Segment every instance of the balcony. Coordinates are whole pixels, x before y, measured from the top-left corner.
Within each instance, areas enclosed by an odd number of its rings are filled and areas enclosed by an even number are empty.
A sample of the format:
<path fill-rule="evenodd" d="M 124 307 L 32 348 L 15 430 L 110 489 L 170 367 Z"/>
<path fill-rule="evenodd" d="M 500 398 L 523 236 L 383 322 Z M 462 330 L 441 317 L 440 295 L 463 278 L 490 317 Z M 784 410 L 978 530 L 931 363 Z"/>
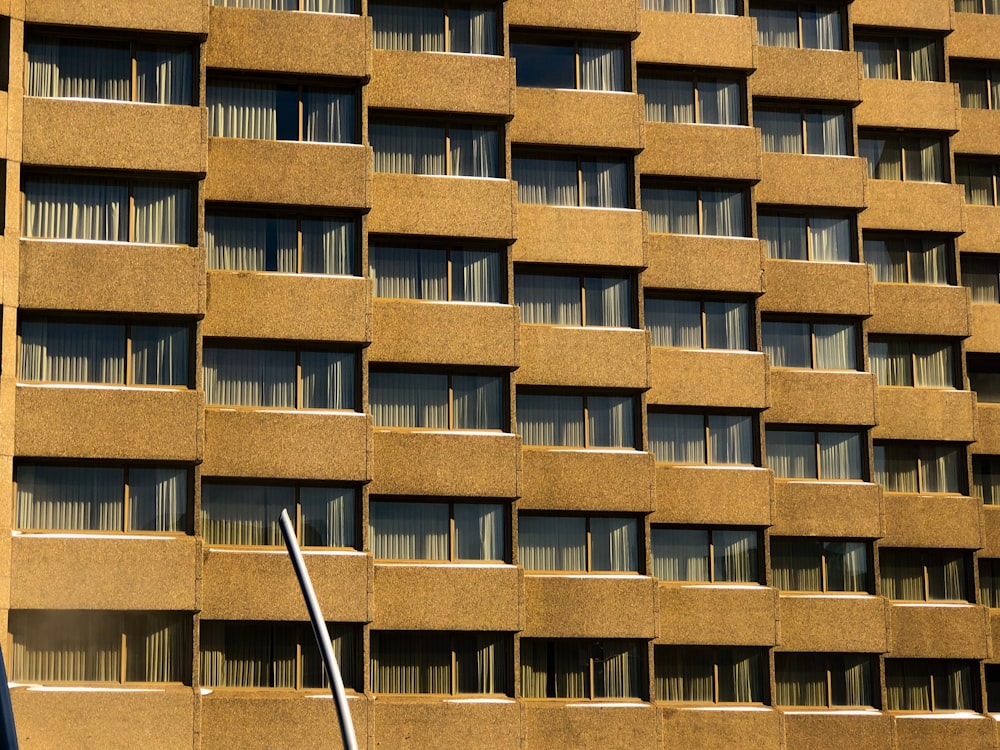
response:
<path fill-rule="evenodd" d="M 870 316 L 873 290 L 868 266 L 858 263 L 831 263 L 815 261 L 767 260 L 764 265 L 764 281 L 767 291 L 761 300 L 761 312 L 772 313 L 800 313 L 865 317 Z"/>
<path fill-rule="evenodd" d="M 784 594 L 779 597 L 778 627 L 779 631 L 778 643 L 782 651 L 795 652 L 868 653 L 881 653 L 887 650 L 886 613 L 886 600 L 882 597 L 848 594 Z"/>
<path fill-rule="evenodd" d="M 637 160 L 637 168 L 641 174 L 756 182 L 761 180 L 760 131 L 754 128 L 675 123 L 646 122 L 644 127 L 645 147 Z M 683 15 L 662 13 L 662 15 Z"/>
<path fill-rule="evenodd" d="M 967 352 L 988 353 L 1000 353 L 1000 305 L 994 304 L 980 304 L 972 303 L 971 308 L 971 336 L 966 342 L 966 348 Z"/>
<path fill-rule="evenodd" d="M 801 747 L 813 750 L 842 750 L 845 737 L 858 738 L 859 747 L 886 748 L 893 747 L 893 719 L 890 714 L 875 710 L 858 709 L 845 711 L 841 710 L 825 711 L 807 708 L 798 710 L 788 708 L 781 711 L 781 715 L 784 732 L 785 747 Z"/>
<path fill-rule="evenodd" d="M 643 276 L 643 284 L 645 288 L 724 291 L 758 295 L 764 291 L 762 267 L 764 255 L 763 243 L 756 239 L 650 233 L 649 238 L 649 265 Z"/>
<path fill-rule="evenodd" d="M 762 179 L 755 192 L 756 201 L 760 204 L 770 204 L 854 208 L 864 207 L 864 187 L 867 170 L 866 161 L 855 157 L 808 155 L 767 152 L 761 155 L 762 165 Z"/>
<path fill-rule="evenodd" d="M 990 59 L 996 57 L 996 41 L 1000 36 L 1000 16 L 966 13 L 954 13 L 952 19 L 954 31 L 948 36 L 948 55 L 955 58 L 974 59 Z"/>
<path fill-rule="evenodd" d="M 782 480 L 775 480 L 774 495 L 774 523 L 770 533 L 775 536 L 807 536 L 877 538 L 883 534 L 881 518 L 881 489 L 879 485 L 860 482 L 833 482 Z"/>
<path fill-rule="evenodd" d="M 658 748 L 657 711 L 651 704 L 633 701 L 615 706 L 606 701 L 596 701 L 591 704 L 584 700 L 575 702 L 553 701 L 524 701 L 522 711 L 522 725 L 523 747 L 536 748 L 564 748 L 568 738 L 572 738 L 573 747 L 579 750 L 600 750 L 604 748 Z"/>
<path fill-rule="evenodd" d="M 908 29 L 932 29 L 947 32 L 952 28 L 948 5 L 935 0 L 911 0 L 902 4 L 887 3 L 882 0 L 854 0 L 851 10 L 851 23 L 858 26 L 878 26 Z"/>
<path fill-rule="evenodd" d="M 875 283 L 874 288 L 873 316 L 869 322 L 869 334 L 896 334 L 914 336 L 919 335 L 964 338 L 970 334 L 969 325 L 970 294 L 967 288 L 959 286 L 912 284 L 889 284 Z"/>
<path fill-rule="evenodd" d="M 654 635 L 653 603 L 656 584 L 652 578 L 632 574 L 552 575 L 528 572 L 524 574 L 523 601 L 525 621 L 522 637 L 619 638 L 651 639 Z"/>
<path fill-rule="evenodd" d="M 679 703 L 676 708 L 663 705 L 657 706 L 661 727 L 661 743 L 659 747 L 665 750 L 689 750 L 693 748 L 721 747 L 730 750 L 758 750 L 763 747 L 774 748 L 781 746 L 781 717 L 777 711 L 765 706 L 699 706 L 688 709 Z"/>
<path fill-rule="evenodd" d="M 984 607 L 972 604 L 947 604 L 940 602 L 926 603 L 889 603 L 889 647 L 887 656 L 896 657 L 978 659 L 986 658 L 989 627 L 988 610 Z M 942 638 L 941 633 L 948 633 L 948 638 Z"/>
<path fill-rule="evenodd" d="M 374 175 L 372 210 L 368 219 L 368 232 L 385 234 L 417 234 L 460 237 L 510 239 L 514 237 L 516 186 L 508 180 L 496 179 L 378 173 Z"/>
<path fill-rule="evenodd" d="M 397 430 L 376 428 L 372 437 L 372 481 L 369 491 L 374 494 L 458 496 L 510 498 L 518 496 L 520 438 L 514 434 L 452 431 Z"/>
<path fill-rule="evenodd" d="M 521 455 L 522 466 L 519 509 L 526 510 L 578 511 L 584 507 L 587 511 L 617 513 L 649 513 L 653 508 L 653 458 L 651 454 L 638 451 L 606 449 L 602 450 L 531 448 L 524 448 Z"/>
<path fill-rule="evenodd" d="M 206 168 L 202 137 L 207 127 L 207 111 L 198 107 L 68 99 L 23 97 L 23 160 L 24 164 L 85 168 L 120 169 L 164 172 L 203 173 Z"/>
<path fill-rule="evenodd" d="M 658 587 L 658 602 L 659 624 L 656 643 L 716 646 L 720 644 L 742 646 L 757 645 L 772 646 L 776 641 L 777 598 L 774 589 L 762 586 L 732 584 L 727 585 L 662 583 Z"/>
<path fill-rule="evenodd" d="M 195 462 L 201 458 L 202 448 L 200 437 L 203 420 L 203 394 L 193 390 L 145 387 L 99 386 L 84 384 L 17 384 L 15 396 L 15 455 L 60 458 L 68 457 Z"/>
<path fill-rule="evenodd" d="M 208 20 L 203 0 L 176 0 L 176 2 L 164 3 L 159 0 L 136 0 L 132 2 L 107 5 L 98 3 L 68 3 L 63 0 L 32 0 L 24 4 L 23 17 L 26 22 L 33 24 L 51 24 L 55 25 L 154 30 L 194 34 L 208 34 Z"/>
<path fill-rule="evenodd" d="M 767 422 L 776 424 L 875 425 L 875 376 L 870 373 L 851 371 L 829 371 L 802 369 L 770 368 L 771 406 L 765 414 Z"/>
<path fill-rule="evenodd" d="M 1000 208 L 992 206 L 964 205 L 965 233 L 957 238 L 957 247 L 960 253 L 977 252 L 983 252 L 1000 253 Z"/>
<path fill-rule="evenodd" d="M 767 361 L 765 355 L 760 352 L 681 349 L 652 347 L 652 388 L 647 395 L 647 405 L 718 407 L 736 409 L 765 409 L 769 404 L 767 381 Z"/>
<path fill-rule="evenodd" d="M 960 185 L 925 182 L 910 182 L 870 179 L 866 184 L 867 209 L 859 215 L 859 223 L 862 229 L 937 232 L 955 234 L 963 232 L 964 188 Z"/>
<path fill-rule="evenodd" d="M 867 127 L 894 128 L 941 131 L 952 133 L 958 130 L 958 92 L 956 84 L 939 82 L 875 79 L 863 79 L 861 83 L 862 101 L 855 110 L 855 121 L 858 128 Z"/>
<path fill-rule="evenodd" d="M 877 425 L 872 430 L 872 439 L 895 439 L 973 442 L 975 429 L 975 402 L 971 391 L 904 387 L 878 387 L 876 398 Z"/>
<path fill-rule="evenodd" d="M 515 307 L 508 305 L 439 302 L 419 300 L 375 299 L 372 308 L 373 343 L 369 350 L 369 358 L 371 362 L 421 363 L 441 365 L 473 365 L 509 368 L 516 367 L 518 359 L 518 313 Z"/>
<path fill-rule="evenodd" d="M 499 750 L 521 750 L 521 706 L 512 699 L 493 697 L 479 701 L 473 697 L 450 699 L 440 696 L 398 696 L 380 695 L 370 705 L 372 731 L 374 735 L 374 747 L 439 748 L 443 737 L 456 742 L 458 747 L 489 748 Z M 341 740 L 337 738 L 321 746 L 325 747 L 338 747 Z M 329 718 L 329 707 L 325 707 L 327 711 L 327 723 L 337 727 Z"/>
<path fill-rule="evenodd" d="M 520 87 L 516 89 L 515 108 L 517 115 L 509 126 L 510 142 L 520 144 L 535 144 L 611 148 L 637 150 L 642 147 L 642 100 L 637 96 L 630 93 Z"/>
<path fill-rule="evenodd" d="M 228 138 L 210 138 L 208 145 L 208 169 L 203 192 L 206 200 L 216 201 L 352 208 L 365 209 L 371 204 L 370 173 L 372 153 L 368 146 L 292 142 Z"/>
<path fill-rule="evenodd" d="M 639 4 L 617 0 L 596 0 L 586 3 L 579 3 L 574 0 L 550 0 L 544 3 L 538 3 L 533 0 L 506 0 L 504 11 L 510 26 L 578 30 L 593 30 L 609 33 L 613 32 L 635 34 L 639 32 Z"/>
<path fill-rule="evenodd" d="M 886 492 L 883 496 L 883 509 L 885 516 L 885 530 L 881 545 L 889 547 L 931 547 L 945 549 L 977 549 L 983 546 L 982 527 L 983 505 L 981 499 L 957 495 L 925 495 Z"/>
<path fill-rule="evenodd" d="M 861 100 L 860 84 L 861 74 L 860 56 L 854 52 L 755 46 L 754 55 L 757 69 L 751 79 L 754 97 L 857 102 Z"/>
<path fill-rule="evenodd" d="M 977 441 L 971 448 L 972 452 L 979 454 L 1000 454 L 1000 405 L 984 403 L 977 405 L 976 411 Z"/>
<path fill-rule="evenodd" d="M 210 270 L 207 275 L 209 304 L 202 328 L 203 335 L 214 337 L 346 342 L 367 342 L 371 340 L 369 306 L 370 280 L 354 277 L 281 274 Z M 337 309 L 337 314 L 331 315 L 331 309 Z"/>
<path fill-rule="evenodd" d="M 205 476 L 247 477 L 267 477 L 277 479 L 367 481 L 370 475 L 369 456 L 369 416 L 360 413 L 213 407 L 205 410 L 205 459 L 201 469 Z"/>
<path fill-rule="evenodd" d="M 196 247 L 151 245 L 132 243 L 105 243 L 46 240 L 20 240 L 18 303 L 20 308 L 124 312 L 197 316 L 205 312 L 204 250 Z"/>
<path fill-rule="evenodd" d="M 294 573 L 284 549 L 213 548 L 206 542 L 202 575 L 203 594 L 201 607 L 203 619 L 304 620 L 308 617 Z M 367 594 L 370 560 L 365 554 L 353 551 L 311 550 L 307 548 L 303 553 L 324 617 L 330 622 L 363 622 L 370 619 L 371 605 Z M 246 581 L 253 581 L 254 585 L 246 585 Z"/>
<path fill-rule="evenodd" d="M 772 504 L 773 476 L 770 470 L 752 467 L 730 466 L 693 466 L 658 464 L 655 475 L 655 509 L 650 519 L 651 523 L 700 524 L 726 526 L 740 525 L 753 526 L 769 526 L 772 522 Z"/>
<path fill-rule="evenodd" d="M 959 111 L 959 132 L 951 138 L 951 149 L 953 153 L 968 154 L 990 155 L 995 156 L 1000 155 L 1000 111 L 979 109 L 964 108 Z"/>
<path fill-rule="evenodd" d="M 645 11 L 640 13 L 641 33 L 635 44 L 634 54 L 637 62 L 751 70 L 755 67 L 752 52 L 756 42 L 756 35 L 753 23 L 748 17 Z"/>
<path fill-rule="evenodd" d="M 210 31 L 205 52 L 207 68 L 292 73 L 359 78 L 369 77 L 372 69 L 368 33 L 370 23 L 366 17 L 329 13 L 287 13 L 218 7 L 208 9 Z"/>
<path fill-rule="evenodd" d="M 519 602 L 522 574 L 515 566 L 483 564 L 479 566 L 426 563 L 422 564 L 376 564 L 374 570 L 372 628 L 383 630 L 518 631 L 523 625 L 519 617 Z"/>
<path fill-rule="evenodd" d="M 981 717 L 967 711 L 957 713 L 951 716 L 947 714 L 929 714 L 925 713 L 914 715 L 898 714 L 893 717 L 895 748 L 960 748 L 972 750 L 987 750 L 995 747 L 996 720 L 992 717 Z"/>
<path fill-rule="evenodd" d="M 516 373 L 517 383 L 523 385 L 643 389 L 649 388 L 649 350 L 646 331 L 637 329 L 616 329 L 597 327 L 571 327 L 521 324 L 520 329 L 520 366 Z"/>
<path fill-rule="evenodd" d="M 563 207 L 528 204 L 517 204 L 517 240 L 513 246 L 513 262 L 523 262 L 614 266 L 637 268 L 645 266 L 643 251 L 643 214 L 636 210 Z"/>

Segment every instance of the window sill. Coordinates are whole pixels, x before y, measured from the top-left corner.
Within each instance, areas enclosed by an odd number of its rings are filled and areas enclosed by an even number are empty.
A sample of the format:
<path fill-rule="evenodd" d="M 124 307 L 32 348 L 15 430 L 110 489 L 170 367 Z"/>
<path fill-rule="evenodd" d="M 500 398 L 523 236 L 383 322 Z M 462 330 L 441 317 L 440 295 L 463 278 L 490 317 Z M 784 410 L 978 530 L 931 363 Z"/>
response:
<path fill-rule="evenodd" d="M 191 392 L 195 390 L 186 386 L 154 385 L 137 385 L 94 383 L 60 382 L 26 381 L 17 381 L 17 387 L 48 389 L 56 388 L 61 389 L 83 389 L 90 390 L 123 391 L 176 392 Z"/>
<path fill-rule="evenodd" d="M 173 541 L 190 538 L 193 536 L 182 532 L 126 532 L 91 530 L 49 530 L 15 529 L 10 533 L 15 537 L 50 539 L 91 539 L 123 541 Z"/>
<path fill-rule="evenodd" d="M 64 244 L 68 243 L 119 247 L 123 249 L 130 248 L 174 248 L 197 249 L 196 246 L 184 243 L 146 243 L 130 241 L 103 239 L 93 239 L 62 237 L 46 237 L 20 236 L 21 242 Z"/>

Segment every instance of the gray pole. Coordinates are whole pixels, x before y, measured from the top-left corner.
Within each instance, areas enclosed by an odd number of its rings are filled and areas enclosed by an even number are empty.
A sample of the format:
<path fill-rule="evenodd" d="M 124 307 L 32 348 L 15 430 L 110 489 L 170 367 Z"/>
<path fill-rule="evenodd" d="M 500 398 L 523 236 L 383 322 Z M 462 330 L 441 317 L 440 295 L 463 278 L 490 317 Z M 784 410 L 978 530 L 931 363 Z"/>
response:
<path fill-rule="evenodd" d="M 331 644 L 331 640 L 297 541 L 296 535 L 287 512 L 283 508 L 279 520 L 280 527 L 310 616 L 312 626 L 331 688 L 340 727 L 344 750 L 358 750 L 358 746 L 346 694 L 341 676 Z"/>

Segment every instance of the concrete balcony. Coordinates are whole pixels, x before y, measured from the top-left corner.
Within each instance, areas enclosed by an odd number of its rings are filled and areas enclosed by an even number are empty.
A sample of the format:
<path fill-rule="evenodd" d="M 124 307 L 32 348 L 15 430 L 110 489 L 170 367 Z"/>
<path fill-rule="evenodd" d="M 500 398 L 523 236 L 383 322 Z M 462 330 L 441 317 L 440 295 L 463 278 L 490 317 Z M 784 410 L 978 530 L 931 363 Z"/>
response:
<path fill-rule="evenodd" d="M 525 624 L 521 637 L 608 638 L 631 638 L 647 640 L 654 636 L 653 602 L 656 586 L 654 579 L 645 576 L 622 574 L 565 575 L 561 574 L 549 575 L 528 571 L 524 573 L 523 600 Z"/>
<path fill-rule="evenodd" d="M 951 138 L 951 149 L 953 153 L 1000 156 L 1000 110 L 993 110 L 964 108 L 958 112 L 959 132 Z"/>
<path fill-rule="evenodd" d="M 772 511 L 773 477 L 771 470 L 752 467 L 730 466 L 695 466 L 658 464 L 655 475 L 655 509 L 649 520 L 653 523 L 696 524 L 727 526 L 739 525 L 752 526 L 769 526 L 773 521 Z"/>
<path fill-rule="evenodd" d="M 872 439 L 894 439 L 972 442 L 975 436 L 975 401 L 971 391 L 904 387 L 878 387 L 876 395 L 877 424 L 872 431 Z"/>
<path fill-rule="evenodd" d="M 916 715 L 899 714 L 892 717 L 895 747 L 904 748 L 936 748 L 951 747 L 966 750 L 991 750 L 996 747 L 996 723 L 993 717 L 977 717 L 968 712 L 958 712 L 954 715 L 921 713 Z"/>
<path fill-rule="evenodd" d="M 778 627 L 779 631 L 778 644 L 782 651 L 793 652 L 867 653 L 881 653 L 887 650 L 886 601 L 883 597 L 847 594 L 784 594 L 779 597 Z"/>
<path fill-rule="evenodd" d="M 775 480 L 774 495 L 775 510 L 771 534 L 775 536 L 804 536 L 878 538 L 883 534 L 880 485 L 858 482 L 831 482 L 784 480 Z"/>
<path fill-rule="evenodd" d="M 767 363 L 765 355 L 760 352 L 681 349 L 653 347 L 651 389 L 647 396 L 647 405 L 715 407 L 737 409 L 765 409 L 769 404 Z"/>
<path fill-rule="evenodd" d="M 717 68 L 731 68 L 750 71 L 755 67 L 752 52 L 756 42 L 756 33 L 752 20 L 746 17 L 647 11 L 640 13 L 641 32 L 635 44 L 634 54 L 637 62 Z"/>
<path fill-rule="evenodd" d="M 767 260 L 764 265 L 767 292 L 761 299 L 761 313 L 796 313 L 866 317 L 871 315 L 873 289 L 868 265 L 858 263 L 832 263 L 813 261 Z"/>
<path fill-rule="evenodd" d="M 573 746 L 579 750 L 599 750 L 612 747 L 643 748 L 658 747 L 657 711 L 652 705 L 634 701 L 615 706 L 606 701 L 596 701 L 591 705 L 586 701 L 567 702 L 539 701 L 524 701 L 521 727 L 524 746 L 544 750 L 555 750 L 566 747 L 566 738 L 573 737 Z"/>
<path fill-rule="evenodd" d="M 949 11 L 949 3 L 943 3 L 938 0 L 912 0 L 904 4 L 888 4 L 879 0 L 855 0 L 851 6 L 851 23 L 857 26 L 878 26 L 911 29 L 930 29 L 948 32 L 952 27 L 952 15 Z"/>
<path fill-rule="evenodd" d="M 756 239 L 650 233 L 648 237 L 649 253 L 649 266 L 641 278 L 646 289 L 677 289 L 733 292 L 759 296 L 764 290 L 763 275 L 764 250 L 762 242 Z"/>
<path fill-rule="evenodd" d="M 535 144 L 626 149 L 636 151 L 642 147 L 642 99 L 631 93 L 520 87 L 516 89 L 515 102 L 516 115 L 509 127 L 510 142 L 518 144 Z"/>
<path fill-rule="evenodd" d="M 845 737 L 858 737 L 859 747 L 884 748 L 893 747 L 893 717 L 889 714 L 874 710 L 825 711 L 806 708 L 801 710 L 783 709 L 781 713 L 785 747 L 807 747 L 811 750 L 840 750 Z"/>
<path fill-rule="evenodd" d="M 638 34 L 639 28 L 639 5 L 618 0 L 597 0 L 583 4 L 570 0 L 554 0 L 544 3 L 538 3 L 533 0 L 506 0 L 504 10 L 507 22 L 512 27 L 528 27 L 575 30 L 592 30 L 610 33 Z"/>
<path fill-rule="evenodd" d="M 981 499 L 955 495 L 925 495 L 885 492 L 883 496 L 883 510 L 885 517 L 885 530 L 881 545 L 888 547 L 929 547 L 945 549 L 977 549 L 983 546 L 983 507 Z"/>
<path fill-rule="evenodd" d="M 452 740 L 462 747 L 487 747 L 499 750 L 521 750 L 521 705 L 513 700 L 494 697 L 481 702 L 460 698 L 450 699 L 439 696 L 419 698 L 386 696 L 379 695 L 370 705 L 371 725 L 375 747 L 392 745 L 406 738 L 401 746 L 414 749 L 439 747 L 443 737 Z M 323 746 L 335 747 L 341 741 L 337 738 Z"/>
<path fill-rule="evenodd" d="M 645 147 L 637 160 L 637 168 L 642 175 L 655 175 L 755 182 L 761 180 L 760 131 L 756 128 L 674 123 L 646 122 L 644 126 Z"/>
<path fill-rule="evenodd" d="M 858 217 L 862 229 L 935 232 L 957 234 L 964 232 L 964 188 L 960 185 L 925 182 L 910 182 L 870 179 L 866 184 L 866 196 L 867 208 Z"/>
<path fill-rule="evenodd" d="M 776 424 L 841 425 L 858 426 L 875 424 L 875 376 L 870 373 L 851 371 L 830 371 L 801 369 L 771 368 L 769 372 L 770 382 L 771 405 L 765 414 L 766 422 Z"/>
<path fill-rule="evenodd" d="M 643 214 L 636 210 L 563 207 L 527 204 L 517 204 L 517 240 L 513 246 L 513 262 L 526 262 L 562 264 L 586 264 L 638 268 L 645 266 L 643 250 Z"/>
<path fill-rule="evenodd" d="M 23 18 L 27 23 L 72 26 L 86 26 L 106 28 L 141 29 L 205 35 L 208 31 L 208 12 L 202 0 L 179 0 L 169 3 L 163 3 L 158 0 L 140 0 L 108 6 L 100 4 L 67 3 L 62 0 L 30 0 L 23 4 Z"/>
<path fill-rule="evenodd" d="M 848 208 L 862 208 L 865 204 L 864 190 L 867 166 L 863 159 L 855 157 L 807 155 L 768 152 L 761 155 L 762 165 L 762 179 L 755 192 L 755 198 L 758 204 L 768 204 Z"/>
<path fill-rule="evenodd" d="M 659 704 L 657 708 L 661 721 L 661 747 L 665 750 L 688 750 L 692 748 L 723 747 L 729 750 L 758 750 L 763 747 L 777 748 L 781 746 L 781 716 L 777 711 L 765 706 L 700 706 L 687 708 L 682 706 L 674 707 Z"/>
<path fill-rule="evenodd" d="M 868 327 L 869 334 L 897 334 L 915 336 L 931 336 L 965 338 L 970 334 L 969 317 L 969 289 L 959 286 L 912 284 L 889 284 L 875 283 L 874 288 L 874 299 L 873 314 Z"/>
<path fill-rule="evenodd" d="M 522 324 L 520 328 L 520 366 L 516 373 L 517 385 L 526 385 L 632 389 L 641 390 L 649 388 L 649 349 L 646 331 L 636 329 L 589 327 L 572 327 Z"/>
<path fill-rule="evenodd" d="M 519 510 L 586 511 L 613 513 L 649 513 L 653 508 L 653 458 L 651 454 L 638 451 L 606 449 L 556 449 L 525 447 L 522 451 L 522 463 Z"/>
<path fill-rule="evenodd" d="M 888 657 L 928 658 L 982 659 L 987 657 L 987 644 L 989 628 L 988 610 L 984 607 L 972 604 L 916 603 L 899 603 L 889 602 L 889 641 Z M 941 638 L 940 633 L 948 632 L 948 639 Z"/>
<path fill-rule="evenodd" d="M 830 101 L 857 102 L 861 100 L 860 84 L 861 76 L 860 56 L 854 52 L 755 46 L 753 50 L 757 69 L 750 80 L 754 97 L 794 99 L 810 99 Z"/>
<path fill-rule="evenodd" d="M 992 206 L 965 205 L 963 209 L 965 218 L 965 233 L 957 238 L 957 247 L 960 253 L 1000 253 L 1000 208 Z"/>
<path fill-rule="evenodd" d="M 966 342 L 966 352 L 985 353 L 1000 353 L 1000 305 L 994 304 L 975 304 L 971 304 L 971 336 Z"/>
<path fill-rule="evenodd" d="M 697 645 L 770 646 L 774 644 L 776 634 L 777 598 L 775 590 L 764 586 L 661 583 L 658 587 L 658 611 L 659 619 L 656 643 Z"/>
<path fill-rule="evenodd" d="M 997 59 L 996 39 L 1000 37 L 1000 16 L 968 13 L 954 13 L 952 17 L 954 31 L 948 36 L 948 53 L 950 57 L 969 59 Z"/>
<path fill-rule="evenodd" d="M 866 78 L 861 81 L 862 101 L 855 110 L 854 117 L 858 128 L 871 127 L 942 131 L 952 133 L 957 131 L 959 106 L 957 85 L 950 83 Z"/>

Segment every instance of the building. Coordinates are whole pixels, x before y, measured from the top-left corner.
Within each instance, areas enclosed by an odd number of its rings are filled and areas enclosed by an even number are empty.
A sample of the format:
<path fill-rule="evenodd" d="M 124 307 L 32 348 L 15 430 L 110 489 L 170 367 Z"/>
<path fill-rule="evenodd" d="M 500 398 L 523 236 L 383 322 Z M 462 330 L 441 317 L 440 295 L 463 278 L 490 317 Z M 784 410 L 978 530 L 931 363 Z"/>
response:
<path fill-rule="evenodd" d="M 291 511 L 339 655 L 362 748 L 997 748 L 1000 695 L 1000 288 L 1000 4 L 995 0 L 505 0 L 407 4 L 369 0 L 0 0 L 2 151 L 5 178 L 0 379 L 0 475 L 11 478 L 9 528 L 0 534 L 0 610 L 18 730 L 24 747 L 243 748 L 336 746 L 337 733 L 303 606 L 275 529 L 279 508 Z"/>

